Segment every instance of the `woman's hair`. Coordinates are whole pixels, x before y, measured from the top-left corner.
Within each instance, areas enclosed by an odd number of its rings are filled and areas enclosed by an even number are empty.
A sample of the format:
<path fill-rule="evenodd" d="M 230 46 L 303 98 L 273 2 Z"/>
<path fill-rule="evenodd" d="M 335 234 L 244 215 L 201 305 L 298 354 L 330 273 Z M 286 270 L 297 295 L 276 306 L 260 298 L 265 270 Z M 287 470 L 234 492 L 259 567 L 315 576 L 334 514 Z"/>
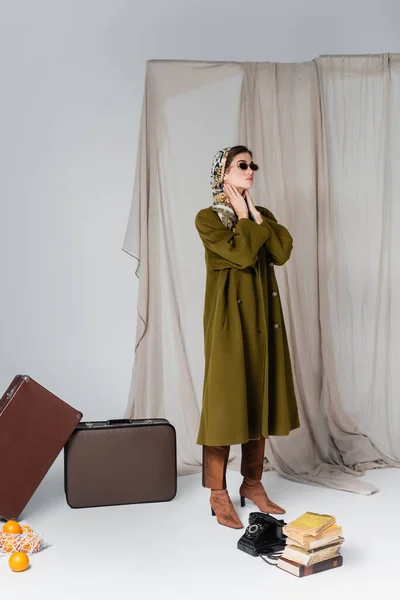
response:
<path fill-rule="evenodd" d="M 227 155 L 225 166 L 225 170 L 227 170 L 230 166 L 234 157 L 240 154 L 244 153 L 248 153 L 253 157 L 252 153 L 247 147 L 240 145 L 239 146 L 235 146 L 230 149 Z"/>

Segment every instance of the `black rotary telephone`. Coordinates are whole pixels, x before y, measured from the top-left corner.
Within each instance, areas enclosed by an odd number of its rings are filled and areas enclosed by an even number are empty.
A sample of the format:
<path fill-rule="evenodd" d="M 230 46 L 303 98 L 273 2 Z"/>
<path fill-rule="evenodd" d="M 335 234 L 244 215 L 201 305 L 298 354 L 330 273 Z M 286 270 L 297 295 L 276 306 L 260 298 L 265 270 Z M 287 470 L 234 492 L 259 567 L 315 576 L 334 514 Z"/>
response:
<path fill-rule="evenodd" d="M 285 540 L 287 536 L 283 533 L 283 528 L 286 524 L 285 521 L 277 519 L 267 513 L 253 512 L 249 514 L 249 524 L 244 533 L 237 543 L 237 548 L 253 556 L 266 556 L 272 558 L 284 549 L 286 544 Z"/>

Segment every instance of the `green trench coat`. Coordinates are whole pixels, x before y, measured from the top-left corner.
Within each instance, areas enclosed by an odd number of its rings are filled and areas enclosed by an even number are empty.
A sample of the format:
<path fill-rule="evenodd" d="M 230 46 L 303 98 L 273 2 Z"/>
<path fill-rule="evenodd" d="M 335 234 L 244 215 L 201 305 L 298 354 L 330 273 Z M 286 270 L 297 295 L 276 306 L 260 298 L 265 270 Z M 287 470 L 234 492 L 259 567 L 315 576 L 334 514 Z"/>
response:
<path fill-rule="evenodd" d="M 197 444 L 214 446 L 239 444 L 262 437 L 288 435 L 291 430 L 300 427 L 292 375 L 290 357 L 280 298 L 273 265 L 283 265 L 291 255 L 293 240 L 286 228 L 279 224 L 271 212 L 262 207 L 256 207 L 264 218 L 261 226 L 249 219 L 239 220 L 234 231 L 230 231 L 221 222 L 217 213 L 210 208 L 203 209 L 196 216 L 195 224 L 204 245 L 207 273 L 204 312 L 205 364 L 202 411 Z"/>

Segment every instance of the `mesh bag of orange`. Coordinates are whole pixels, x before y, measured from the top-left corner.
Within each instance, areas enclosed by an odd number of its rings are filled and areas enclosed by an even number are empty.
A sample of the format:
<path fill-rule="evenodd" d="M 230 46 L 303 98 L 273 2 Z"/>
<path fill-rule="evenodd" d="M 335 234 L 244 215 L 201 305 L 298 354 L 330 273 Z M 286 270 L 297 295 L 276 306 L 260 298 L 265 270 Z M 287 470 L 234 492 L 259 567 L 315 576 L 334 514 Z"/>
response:
<path fill-rule="evenodd" d="M 22 552 L 29 555 L 40 551 L 46 546 L 42 536 L 34 531 L 29 525 L 21 525 L 17 522 L 12 520 L 6 522 L 0 530 L 0 554 L 10 554 L 16 552 Z"/>

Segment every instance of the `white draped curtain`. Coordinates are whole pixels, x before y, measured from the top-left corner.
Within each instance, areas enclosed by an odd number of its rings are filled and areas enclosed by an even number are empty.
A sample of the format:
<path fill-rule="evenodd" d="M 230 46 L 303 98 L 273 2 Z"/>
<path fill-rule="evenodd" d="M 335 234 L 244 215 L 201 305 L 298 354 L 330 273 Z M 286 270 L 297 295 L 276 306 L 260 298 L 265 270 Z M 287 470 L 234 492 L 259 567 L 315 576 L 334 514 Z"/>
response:
<path fill-rule="evenodd" d="M 400 55 L 345 57 L 321 57 L 316 61 L 319 75 L 323 130 L 323 178 L 318 203 L 320 226 L 320 261 L 321 327 L 324 374 L 322 397 L 333 437 L 347 463 L 366 467 L 370 459 L 366 452 L 360 456 L 352 436 L 343 438 L 342 433 L 355 432 L 368 438 L 387 463 L 397 465 L 400 458 L 400 368 L 400 267 L 396 260 L 400 255 L 400 237 L 396 234 L 400 226 L 400 175 L 398 167 L 400 156 L 399 112 L 400 108 Z M 342 411 L 335 410 L 338 403 Z"/>
<path fill-rule="evenodd" d="M 294 480 L 365 493 L 376 491 L 374 486 L 357 478 L 367 468 L 397 464 L 400 456 L 400 427 L 397 404 L 400 376 L 395 361 L 400 355 L 400 317 L 398 307 L 400 271 L 395 262 L 398 239 L 395 235 L 400 216 L 395 200 L 400 187 L 395 165 L 400 156 L 397 116 L 400 104 L 400 58 L 396 55 L 355 57 L 322 57 L 308 63 L 297 64 L 152 61 L 148 63 L 134 194 L 123 249 L 138 260 L 139 289 L 137 343 L 127 414 L 134 418 L 164 416 L 177 428 L 179 473 L 198 471 L 201 461 L 201 448 L 195 444 L 200 414 L 204 363 L 202 319 L 205 277 L 204 251 L 193 224 L 197 211 L 211 203 L 209 174 L 212 157 L 222 147 L 243 143 L 251 148 L 261 168 L 253 191 L 255 202 L 268 207 L 293 235 L 295 248 L 290 262 L 276 270 L 285 315 L 302 427 L 284 438 L 272 437 L 266 442 L 266 466 Z M 231 468 L 238 468 L 239 448 L 231 449 Z"/>

